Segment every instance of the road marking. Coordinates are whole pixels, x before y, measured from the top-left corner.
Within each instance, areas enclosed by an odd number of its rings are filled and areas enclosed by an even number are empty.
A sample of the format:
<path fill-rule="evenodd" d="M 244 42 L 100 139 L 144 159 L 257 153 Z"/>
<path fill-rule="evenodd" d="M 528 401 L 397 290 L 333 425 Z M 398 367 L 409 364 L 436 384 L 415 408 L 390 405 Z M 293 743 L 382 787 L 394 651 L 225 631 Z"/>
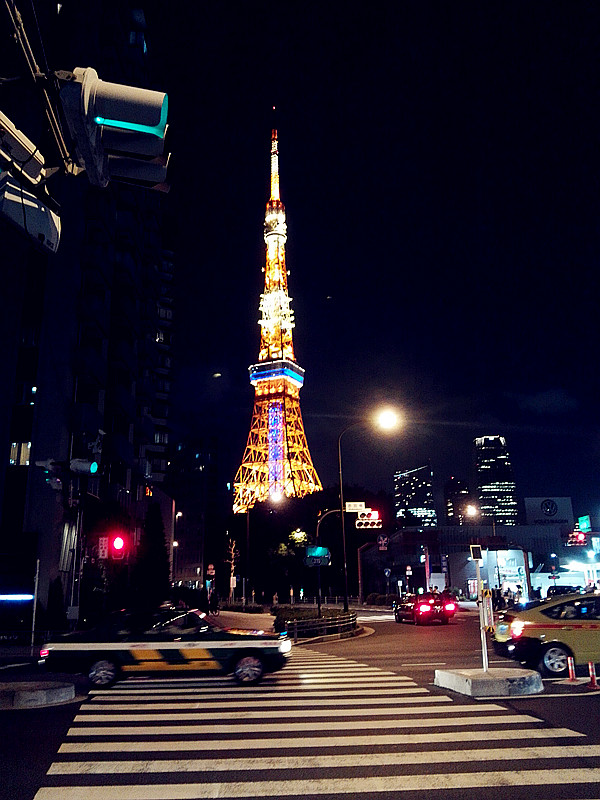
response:
<path fill-rule="evenodd" d="M 123 703 L 107 703 L 105 708 L 99 708 L 100 703 L 94 703 L 91 712 L 100 711 L 132 711 L 199 710 L 203 711 L 216 710 L 225 710 L 231 708 L 239 709 L 240 705 L 239 700 L 228 702 L 179 701 L 171 700 L 171 702 Z M 404 704 L 452 702 L 451 698 L 443 696 L 423 695 L 427 690 L 412 690 L 415 696 L 403 697 L 397 697 L 392 700 L 388 697 L 368 698 L 342 698 L 332 699 L 330 704 L 337 708 L 341 706 L 366 706 L 376 714 L 380 713 L 376 706 L 383 705 L 387 707 L 392 703 L 399 706 Z M 282 696 L 275 699 L 244 702 L 244 709 L 271 707 L 275 704 L 287 708 L 302 707 L 302 715 L 306 714 L 306 699 L 290 700 Z M 87 707 L 80 709 L 80 713 L 88 713 Z M 332 714 L 336 709 L 329 709 L 328 714 Z M 259 716 L 264 717 L 264 709 Z M 231 714 L 226 715 L 231 719 Z"/>
<path fill-rule="evenodd" d="M 34 800 L 81 800 L 83 794 L 87 800 L 204 800 L 208 798 L 285 797 L 302 795 L 308 797 L 323 794 L 350 794 L 356 796 L 367 793 L 382 792 L 433 791 L 515 786 L 543 786 L 574 783 L 595 784 L 600 781 L 600 769 L 579 769 L 533 770 L 515 770 L 509 771 L 367 777 L 333 778 L 312 778 L 308 780 L 291 780 L 209 783 L 181 783 L 166 785 L 127 785 L 43 788 L 38 791 Z"/>
<path fill-rule="evenodd" d="M 379 689 L 379 682 L 374 682 L 364 689 L 354 689 L 350 688 L 322 690 L 314 689 L 294 690 L 262 687 L 259 691 L 254 691 L 241 687 L 228 692 L 221 690 L 217 692 L 212 692 L 201 689 L 150 689 L 144 692 L 137 690 L 128 691 L 122 690 L 90 692 L 90 701 L 95 703 L 106 702 L 122 702 L 126 699 L 149 695 L 154 700 L 170 700 L 175 694 L 178 698 L 183 695 L 214 701 L 215 695 L 226 700 L 235 700 L 238 706 L 241 699 L 245 700 L 260 699 L 268 702 L 275 699 L 288 698 L 298 698 L 309 699 L 330 697 L 334 698 L 359 696 L 358 697 L 382 695 L 388 697 L 418 692 L 428 693 L 428 689 L 419 687 L 413 681 L 398 686 Z"/>
<path fill-rule="evenodd" d="M 175 773 L 272 770 L 356 768 L 382 766 L 398 766 L 470 762 L 529 760 L 596 757 L 600 755 L 600 745 L 582 745 L 569 751 L 562 746 L 524 747 L 520 749 L 493 749 L 449 750 L 408 753 L 372 753 L 341 755 L 317 755 L 234 758 L 177 759 L 130 761 L 87 761 L 53 763 L 48 771 L 48 775 L 155 773 L 171 772 Z"/>
<path fill-rule="evenodd" d="M 285 689 L 277 687 L 267 687 L 262 683 L 259 691 L 253 691 L 242 686 L 237 687 L 229 686 L 230 691 L 219 690 L 214 692 L 203 687 L 196 689 L 149 689 L 145 691 L 138 689 L 116 689 L 112 691 L 91 691 L 89 697 L 92 702 L 104 702 L 108 700 L 120 702 L 126 698 L 143 697 L 147 696 L 153 699 L 167 700 L 174 695 L 178 697 L 192 695 L 199 698 L 214 700 L 215 696 L 225 699 L 236 699 L 239 705 L 239 700 L 254 700 L 259 699 L 267 701 L 280 697 L 302 697 L 306 699 L 325 697 L 351 697 L 355 695 L 362 697 L 366 694 L 373 696 L 382 695 L 386 697 L 417 691 L 429 692 L 412 681 L 380 689 L 379 682 L 375 681 L 362 689 Z"/>
<path fill-rule="evenodd" d="M 249 746 L 248 740 L 215 739 L 198 741 L 183 740 L 146 742 L 120 740 L 115 742 L 68 742 L 61 745 L 58 752 L 62 754 L 90 753 L 139 752 L 199 751 L 220 751 L 247 750 Z M 480 730 L 466 731 L 411 733 L 378 734 L 326 737 L 326 747 L 370 747 L 390 745 L 401 747 L 408 745 L 471 742 L 480 742 L 483 734 Z M 585 738 L 583 733 L 564 728 L 549 730 L 538 728 L 515 728 L 508 730 L 493 730 L 494 741 L 527 739 L 548 739 L 550 734 L 552 739 L 573 738 Z M 260 741 L 260 749 L 323 749 L 324 741 L 321 737 L 311 738 L 303 737 L 281 738 L 254 739 L 250 744 L 255 748 Z"/>
<path fill-rule="evenodd" d="M 408 716 L 442 713 L 456 714 L 498 711 L 505 712 L 505 708 L 497 704 L 481 705 L 466 705 L 454 704 L 452 698 L 442 695 L 432 697 L 431 702 L 439 703 L 440 707 L 411 706 L 399 709 L 392 707 L 370 709 L 360 708 L 339 709 L 335 711 L 336 717 L 359 717 L 368 714 L 376 716 L 393 716 L 397 715 Z M 127 723 L 147 722 L 167 722 L 186 721 L 192 718 L 189 713 L 175 711 L 161 714 L 149 713 L 111 714 L 113 713 L 97 714 L 95 709 L 90 713 L 80 713 L 73 718 L 75 723 L 86 723 L 111 722 L 117 720 Z M 265 711 L 226 711 L 221 714 L 213 711 L 205 714 L 201 712 L 193 715 L 193 719 L 199 723 L 205 720 L 208 724 L 220 719 L 245 721 L 250 720 L 265 720 Z M 269 719 L 290 719 L 296 717 L 307 718 L 307 709 L 278 709 L 269 711 Z M 325 708 L 315 708 L 310 711 L 311 718 L 332 716 L 332 710 Z"/>
<path fill-rule="evenodd" d="M 446 664 L 446 662 L 416 662 L 412 663 L 405 663 L 398 665 L 403 668 L 409 667 L 428 666 L 442 666 Z"/>
<path fill-rule="evenodd" d="M 381 728 L 382 720 L 365 720 L 356 721 L 352 720 L 321 722 L 310 721 L 302 723 L 283 722 L 279 724 L 272 724 L 268 722 L 261 724 L 223 724 L 215 725 L 207 724 L 185 725 L 181 724 L 152 727 L 145 725 L 136 726 L 88 727 L 83 725 L 69 729 L 67 736 L 158 736 L 165 735 L 210 734 L 285 733 L 293 731 L 315 732 L 320 731 L 375 729 Z M 396 719 L 384 721 L 388 728 L 412 728 L 417 725 L 421 728 L 446 727 L 523 724 L 527 722 L 536 723 L 542 722 L 537 717 L 521 714 L 507 714 L 503 716 L 493 716 L 473 717 L 471 713 L 466 717 L 421 719 L 417 722 L 413 719 Z M 469 706 L 471 712 L 478 706 Z"/>

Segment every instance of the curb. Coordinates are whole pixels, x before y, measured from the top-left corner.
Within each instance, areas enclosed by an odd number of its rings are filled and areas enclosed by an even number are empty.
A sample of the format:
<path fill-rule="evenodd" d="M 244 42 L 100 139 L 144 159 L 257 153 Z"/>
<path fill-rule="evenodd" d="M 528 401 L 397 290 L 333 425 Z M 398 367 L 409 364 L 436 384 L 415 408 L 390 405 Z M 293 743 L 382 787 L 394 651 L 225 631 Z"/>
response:
<path fill-rule="evenodd" d="M 49 705 L 54 705 L 70 701 L 75 699 L 75 687 L 73 683 L 59 682 L 23 682 L 6 683 L 0 690 L 0 709 L 24 709 Z"/>
<path fill-rule="evenodd" d="M 536 671 L 516 668 L 491 668 L 486 671 L 477 669 L 435 670 L 434 685 L 443 688 L 474 697 L 505 696 L 505 697 L 535 694 L 543 692 L 544 688 L 540 674 Z"/>

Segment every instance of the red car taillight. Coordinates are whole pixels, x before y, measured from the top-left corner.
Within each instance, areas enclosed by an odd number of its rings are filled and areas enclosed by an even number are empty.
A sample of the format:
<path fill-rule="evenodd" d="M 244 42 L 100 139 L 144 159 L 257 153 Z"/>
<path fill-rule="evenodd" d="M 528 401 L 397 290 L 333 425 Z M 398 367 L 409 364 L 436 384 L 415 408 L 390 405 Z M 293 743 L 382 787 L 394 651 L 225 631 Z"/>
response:
<path fill-rule="evenodd" d="M 456 607 L 455 603 L 446 603 L 444 607 L 445 611 L 452 612 L 456 611 Z"/>
<path fill-rule="evenodd" d="M 421 603 L 418 607 L 418 611 L 421 613 L 430 613 L 432 609 L 429 603 Z"/>
<path fill-rule="evenodd" d="M 47 649 L 41 649 L 40 652 L 40 658 L 47 658 L 49 654 L 49 650 Z"/>

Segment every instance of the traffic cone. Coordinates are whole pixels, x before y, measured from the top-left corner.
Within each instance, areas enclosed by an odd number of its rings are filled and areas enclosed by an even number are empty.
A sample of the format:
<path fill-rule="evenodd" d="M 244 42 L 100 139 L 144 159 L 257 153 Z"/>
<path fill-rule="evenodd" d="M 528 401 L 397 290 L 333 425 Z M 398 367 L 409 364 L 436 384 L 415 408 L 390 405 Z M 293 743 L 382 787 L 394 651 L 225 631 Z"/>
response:
<path fill-rule="evenodd" d="M 589 668 L 590 682 L 586 685 L 586 689 L 593 690 L 599 690 L 600 687 L 597 682 L 595 666 L 594 662 L 589 661 L 588 664 Z"/>

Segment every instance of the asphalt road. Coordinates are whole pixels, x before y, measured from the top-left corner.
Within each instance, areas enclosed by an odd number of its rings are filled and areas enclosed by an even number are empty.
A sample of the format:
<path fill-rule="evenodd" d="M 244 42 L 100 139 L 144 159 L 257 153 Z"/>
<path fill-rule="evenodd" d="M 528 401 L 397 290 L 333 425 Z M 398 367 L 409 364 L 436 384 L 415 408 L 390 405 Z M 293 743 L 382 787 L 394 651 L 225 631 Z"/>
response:
<path fill-rule="evenodd" d="M 434 796 L 448 800 L 485 796 L 487 800 L 570 800 L 600 797 L 600 741 L 596 723 L 600 709 L 600 693 L 546 681 L 544 695 L 525 698 L 481 700 L 460 696 L 433 686 L 434 669 L 482 666 L 477 615 L 461 612 L 449 626 L 418 627 L 394 623 L 385 612 L 363 622 L 374 633 L 354 639 L 298 646 L 284 671 L 267 677 L 259 687 L 239 687 L 222 677 L 175 680 L 127 680 L 107 692 L 92 693 L 88 699 L 52 708 L 1 712 L 0 793 L 2 800 L 177 800 L 208 797 L 283 797 L 303 794 L 320 800 L 376 796 L 378 800 L 414 800 Z M 513 665 L 490 654 L 491 663 Z"/>

